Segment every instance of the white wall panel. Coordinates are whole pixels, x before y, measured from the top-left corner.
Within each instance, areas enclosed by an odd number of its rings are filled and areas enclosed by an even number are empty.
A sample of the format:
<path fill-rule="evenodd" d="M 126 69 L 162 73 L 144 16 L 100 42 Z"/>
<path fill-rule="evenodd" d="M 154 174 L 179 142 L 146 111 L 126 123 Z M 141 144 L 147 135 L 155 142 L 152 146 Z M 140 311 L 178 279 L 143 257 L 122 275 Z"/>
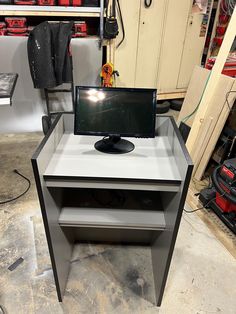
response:
<path fill-rule="evenodd" d="M 0 36 L 0 72 L 15 72 L 19 74 L 19 76 L 13 98 L 13 106 L 0 106 L 0 133 L 8 132 L 7 133 L 35 131 L 39 131 L 42 129 L 41 122 L 41 117 L 45 109 L 45 104 L 40 90 L 34 89 L 29 69 L 27 53 L 27 38 Z M 95 38 L 91 39 L 85 38 L 87 39 L 76 39 L 72 40 L 72 47 L 74 70 L 74 77 L 75 85 L 90 85 L 94 86 L 99 84 L 99 77 L 102 61 L 102 52 L 98 47 L 98 40 Z M 72 101 L 65 96 L 61 98 L 64 102 L 65 108 L 70 107 L 67 103 Z"/>

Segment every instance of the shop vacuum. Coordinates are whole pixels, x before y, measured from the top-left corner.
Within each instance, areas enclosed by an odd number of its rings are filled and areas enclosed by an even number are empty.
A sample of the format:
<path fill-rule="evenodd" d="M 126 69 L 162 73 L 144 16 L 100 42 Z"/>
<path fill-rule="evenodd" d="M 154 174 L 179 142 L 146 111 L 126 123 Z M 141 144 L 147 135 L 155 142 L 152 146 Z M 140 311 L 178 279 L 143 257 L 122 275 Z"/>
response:
<path fill-rule="evenodd" d="M 212 174 L 212 187 L 203 189 L 199 195 L 199 199 L 203 206 L 207 208 L 211 208 L 228 227 L 236 234 L 236 158 L 225 160 L 223 164 L 215 168 Z"/>

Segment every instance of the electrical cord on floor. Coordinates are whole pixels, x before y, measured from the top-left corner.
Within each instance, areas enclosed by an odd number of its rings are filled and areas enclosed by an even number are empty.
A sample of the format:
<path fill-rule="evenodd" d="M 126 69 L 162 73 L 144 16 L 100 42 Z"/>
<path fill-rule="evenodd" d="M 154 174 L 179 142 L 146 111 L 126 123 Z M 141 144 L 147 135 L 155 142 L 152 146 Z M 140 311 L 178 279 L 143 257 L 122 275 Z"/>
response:
<path fill-rule="evenodd" d="M 189 211 L 184 208 L 183 211 L 187 213 L 193 213 L 204 208 L 204 205 L 203 207 L 197 208 L 193 210 Z M 211 199 L 211 201 L 212 201 L 212 200 Z"/>
<path fill-rule="evenodd" d="M 203 206 L 190 211 L 189 211 L 184 208 L 183 211 L 187 213 L 193 213 L 199 210 L 201 210 L 207 207 L 212 201 L 216 199 L 216 197 L 215 197 L 210 200 Z M 223 193 L 219 195 L 219 197 L 223 197 L 227 192 L 226 191 L 224 192 Z M 236 180 L 235 180 L 231 182 L 231 188 L 236 182 Z M 218 168 L 219 168 L 223 165 L 219 165 Z M 208 188 L 210 188 L 209 186 Z M 195 195 L 197 195 L 196 193 Z"/>
<path fill-rule="evenodd" d="M 190 211 L 189 211 L 184 208 L 183 211 L 187 213 L 193 213 L 199 210 L 201 210 L 207 207 L 210 203 L 216 199 L 216 197 L 215 197 L 210 200 L 203 206 Z M 221 197 L 225 195 L 227 193 L 225 192 L 223 193 L 218 197 Z"/>
<path fill-rule="evenodd" d="M 28 182 L 28 186 L 27 186 L 26 190 L 17 196 L 12 198 L 13 199 L 9 199 L 5 201 L 0 201 L 0 205 L 8 203 L 14 201 L 18 199 L 27 193 L 31 186 L 31 182 L 30 179 L 29 179 L 22 174 L 16 169 L 15 169 L 12 171 L 24 179 Z"/>

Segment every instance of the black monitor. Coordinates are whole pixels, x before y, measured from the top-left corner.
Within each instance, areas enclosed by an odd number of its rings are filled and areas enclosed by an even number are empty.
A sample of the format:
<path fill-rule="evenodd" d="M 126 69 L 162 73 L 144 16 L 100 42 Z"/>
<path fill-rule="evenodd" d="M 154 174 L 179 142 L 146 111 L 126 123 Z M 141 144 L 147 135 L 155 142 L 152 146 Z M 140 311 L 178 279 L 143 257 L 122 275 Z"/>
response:
<path fill-rule="evenodd" d="M 101 152 L 110 153 L 126 153 L 134 150 L 134 144 L 120 137 L 133 137 L 150 138 L 155 137 L 155 124 L 156 102 L 156 89 L 124 88 L 83 87 L 78 86 L 76 90 L 75 118 L 74 129 L 74 135 L 90 135 L 103 136 L 104 138 L 95 143 L 95 148 Z"/>

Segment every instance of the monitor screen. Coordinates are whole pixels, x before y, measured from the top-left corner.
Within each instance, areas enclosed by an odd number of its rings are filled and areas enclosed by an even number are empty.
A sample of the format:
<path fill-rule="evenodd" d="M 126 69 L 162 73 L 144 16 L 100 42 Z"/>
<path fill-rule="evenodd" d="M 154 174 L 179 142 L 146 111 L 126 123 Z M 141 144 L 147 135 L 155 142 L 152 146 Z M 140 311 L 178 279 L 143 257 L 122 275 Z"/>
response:
<path fill-rule="evenodd" d="M 75 134 L 111 136 L 134 137 L 155 137 L 155 124 L 156 102 L 156 89 L 117 88 L 87 87 L 76 87 L 75 125 L 74 128 Z"/>

